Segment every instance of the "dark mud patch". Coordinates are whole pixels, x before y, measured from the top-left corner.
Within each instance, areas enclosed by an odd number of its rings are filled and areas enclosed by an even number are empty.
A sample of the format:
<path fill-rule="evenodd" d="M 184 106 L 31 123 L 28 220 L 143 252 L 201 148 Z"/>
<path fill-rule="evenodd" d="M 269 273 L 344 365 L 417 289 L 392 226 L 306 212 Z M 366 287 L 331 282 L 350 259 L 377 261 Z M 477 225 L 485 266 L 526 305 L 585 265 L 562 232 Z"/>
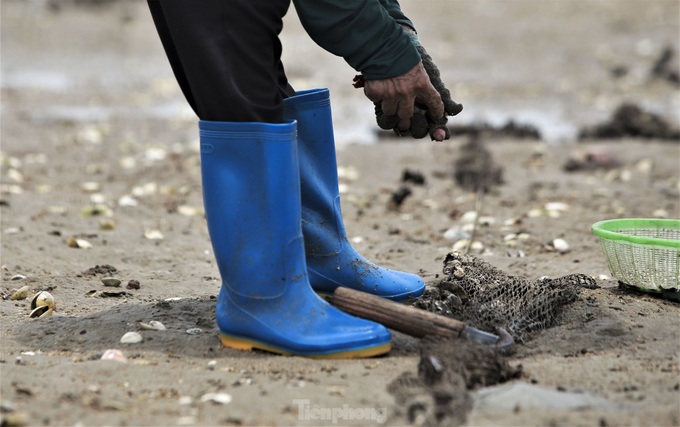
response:
<path fill-rule="evenodd" d="M 417 374 L 406 371 L 388 385 L 388 390 L 394 397 L 397 404 L 397 408 L 391 421 L 396 425 L 406 424 L 419 425 L 462 425 L 466 420 L 467 414 L 472 408 L 473 401 L 469 391 L 478 388 L 498 384 L 519 377 L 523 371 L 521 365 L 514 367 L 510 366 L 506 359 L 494 349 L 482 346 L 459 339 L 424 338 L 421 343 L 420 359 Z"/>
<path fill-rule="evenodd" d="M 459 186 L 468 191 L 474 192 L 483 191 L 485 194 L 495 187 L 503 183 L 503 168 L 496 164 L 491 153 L 485 146 L 479 134 L 472 135 L 468 142 L 462 146 L 458 157 L 454 164 L 454 179 Z"/>
<path fill-rule="evenodd" d="M 624 103 L 616 109 L 609 120 L 589 128 L 583 128 L 579 134 L 579 139 L 583 140 L 588 139 L 618 139 L 628 137 L 663 140 L 676 143 L 680 142 L 680 129 L 661 116 L 650 112 L 644 111 L 642 107 L 632 103 Z"/>

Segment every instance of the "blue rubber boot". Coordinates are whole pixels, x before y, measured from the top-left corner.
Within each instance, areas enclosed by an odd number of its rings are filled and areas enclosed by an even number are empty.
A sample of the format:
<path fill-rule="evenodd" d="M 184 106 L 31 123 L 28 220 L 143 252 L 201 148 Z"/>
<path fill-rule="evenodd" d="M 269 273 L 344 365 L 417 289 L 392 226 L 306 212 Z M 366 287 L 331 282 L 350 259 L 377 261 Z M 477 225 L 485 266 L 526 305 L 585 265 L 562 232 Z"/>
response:
<path fill-rule="evenodd" d="M 239 123 L 200 121 L 201 157 L 203 192 L 208 227 L 216 260 L 223 282 L 217 301 L 216 316 L 222 342 L 225 346 L 241 349 L 257 348 L 277 353 L 322 358 L 370 357 L 390 351 L 390 332 L 381 325 L 351 316 L 330 305 L 313 291 L 308 279 L 301 225 L 300 188 L 296 141 L 296 124 Z"/>
<path fill-rule="evenodd" d="M 380 267 L 367 260 L 352 247 L 347 237 L 341 213 L 336 157 L 329 92 L 326 88 L 297 92 L 296 96 L 284 100 L 285 118 L 298 121 L 298 148 L 300 167 L 302 207 L 302 224 L 310 282 L 314 290 L 323 295 L 329 295 L 340 286 L 362 291 L 399 302 L 413 302 L 423 294 L 425 285 L 422 279 L 415 275 Z"/>

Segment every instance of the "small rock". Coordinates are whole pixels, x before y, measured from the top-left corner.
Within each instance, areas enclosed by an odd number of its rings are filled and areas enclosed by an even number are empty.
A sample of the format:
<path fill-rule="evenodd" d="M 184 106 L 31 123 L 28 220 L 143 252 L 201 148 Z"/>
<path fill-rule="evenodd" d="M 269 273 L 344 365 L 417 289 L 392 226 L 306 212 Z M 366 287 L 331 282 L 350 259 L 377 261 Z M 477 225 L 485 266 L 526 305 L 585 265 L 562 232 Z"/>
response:
<path fill-rule="evenodd" d="M 134 280 L 134 279 L 129 281 L 126 287 L 128 289 L 140 289 L 140 283 L 138 280 Z"/>
<path fill-rule="evenodd" d="M 101 279 L 101 280 L 104 285 L 104 286 L 111 287 L 120 287 L 122 281 L 119 279 L 111 277 L 105 277 Z"/>
<path fill-rule="evenodd" d="M 202 333 L 203 332 L 201 328 L 191 328 L 186 330 L 186 333 L 190 335 L 197 335 Z"/>
<path fill-rule="evenodd" d="M 153 240 L 162 240 L 164 239 L 164 235 L 158 230 L 152 229 L 148 229 L 144 231 L 144 236 L 146 239 Z"/>
<path fill-rule="evenodd" d="M 143 339 L 142 335 L 136 332 L 128 332 L 120 339 L 120 343 L 129 344 L 139 343 L 143 341 Z"/>

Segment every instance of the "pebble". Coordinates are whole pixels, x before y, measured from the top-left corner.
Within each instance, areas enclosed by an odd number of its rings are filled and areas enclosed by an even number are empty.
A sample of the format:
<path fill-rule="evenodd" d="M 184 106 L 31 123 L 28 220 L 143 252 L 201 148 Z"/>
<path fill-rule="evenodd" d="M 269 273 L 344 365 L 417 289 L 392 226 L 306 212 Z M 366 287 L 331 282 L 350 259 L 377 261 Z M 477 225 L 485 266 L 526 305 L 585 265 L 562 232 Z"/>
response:
<path fill-rule="evenodd" d="M 126 332 L 128 333 L 124 334 L 120 340 L 120 343 L 129 344 L 139 343 L 143 341 L 143 339 L 142 335 L 136 332 Z"/>
<path fill-rule="evenodd" d="M 202 333 L 204 331 L 200 328 L 191 328 L 186 330 L 186 333 L 190 335 L 197 335 Z"/>
<path fill-rule="evenodd" d="M 133 280 L 128 281 L 128 283 L 126 287 L 128 289 L 140 289 L 140 282 L 137 280 L 131 279 Z"/>
<path fill-rule="evenodd" d="M 119 279 L 111 277 L 105 277 L 101 279 L 101 282 L 105 285 L 103 286 L 112 287 L 120 287 L 122 281 Z"/>

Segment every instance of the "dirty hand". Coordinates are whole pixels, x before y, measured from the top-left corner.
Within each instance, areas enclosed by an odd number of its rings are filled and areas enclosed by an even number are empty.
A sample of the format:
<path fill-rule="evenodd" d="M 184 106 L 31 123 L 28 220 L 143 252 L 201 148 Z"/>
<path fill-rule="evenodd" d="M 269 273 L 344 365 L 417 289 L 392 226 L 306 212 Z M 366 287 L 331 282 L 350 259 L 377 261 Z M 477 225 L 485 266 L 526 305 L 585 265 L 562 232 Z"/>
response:
<path fill-rule="evenodd" d="M 452 100 L 450 92 L 445 86 L 441 79 L 440 73 L 432 58 L 421 45 L 414 30 L 407 26 L 402 26 L 404 30 L 411 38 L 421 57 L 421 63 L 426 73 L 431 86 L 436 90 L 444 107 L 444 113 L 438 114 L 439 109 L 431 109 L 427 103 L 421 103 L 422 99 L 416 99 L 409 126 L 397 115 L 391 114 L 383 108 L 385 103 L 374 101 L 377 124 L 383 129 L 392 129 L 400 136 L 410 135 L 415 138 L 422 138 L 429 134 L 433 140 L 441 141 L 450 137 L 449 131 L 446 125 L 448 116 L 454 116 L 462 111 L 463 106 Z M 360 75 L 354 78 L 355 87 L 365 87 L 366 83 Z M 373 99 L 366 93 L 369 99 Z"/>
<path fill-rule="evenodd" d="M 393 78 L 361 81 L 363 78 L 355 78 L 355 86 L 359 87 L 363 83 L 364 93 L 376 106 L 376 113 L 379 126 L 384 129 L 393 129 L 401 134 L 409 134 L 414 116 L 416 105 L 423 106 L 431 120 L 436 122 L 447 121 L 444 112 L 444 105 L 440 95 L 430 81 L 422 62 L 420 62 L 405 74 Z"/>

